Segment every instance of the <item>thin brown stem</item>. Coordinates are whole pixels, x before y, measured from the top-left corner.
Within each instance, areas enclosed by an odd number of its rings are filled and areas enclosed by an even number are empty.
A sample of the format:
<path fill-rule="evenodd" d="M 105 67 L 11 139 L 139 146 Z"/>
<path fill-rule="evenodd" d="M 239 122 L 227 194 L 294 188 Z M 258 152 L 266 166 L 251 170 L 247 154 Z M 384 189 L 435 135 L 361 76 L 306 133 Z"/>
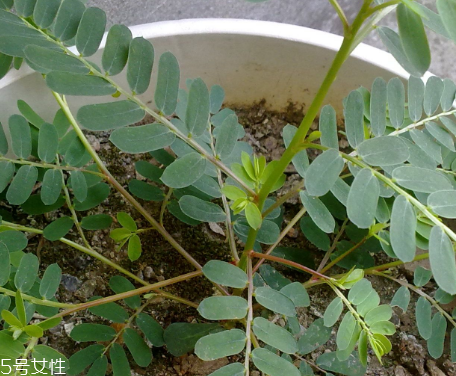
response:
<path fill-rule="evenodd" d="M 366 242 L 369 238 L 369 236 L 368 236 L 366 237 L 365 237 L 359 242 L 347 251 L 342 254 L 333 260 L 325 267 L 320 271 L 324 273 L 330 269 L 335 265 L 338 263 L 357 249 Z"/>
<path fill-rule="evenodd" d="M 262 217 L 265 218 L 277 208 L 281 206 L 283 204 L 289 199 L 293 197 L 299 193 L 303 187 L 305 182 L 301 181 L 288 192 L 284 195 L 282 196 L 278 199 L 266 210 L 262 213 Z"/>
<path fill-rule="evenodd" d="M 345 228 L 348 222 L 348 218 L 346 219 L 345 219 L 331 246 L 326 253 L 317 270 L 317 271 L 321 271 L 329 260 L 332 253 L 335 249 L 341 237 L 345 230 Z"/>

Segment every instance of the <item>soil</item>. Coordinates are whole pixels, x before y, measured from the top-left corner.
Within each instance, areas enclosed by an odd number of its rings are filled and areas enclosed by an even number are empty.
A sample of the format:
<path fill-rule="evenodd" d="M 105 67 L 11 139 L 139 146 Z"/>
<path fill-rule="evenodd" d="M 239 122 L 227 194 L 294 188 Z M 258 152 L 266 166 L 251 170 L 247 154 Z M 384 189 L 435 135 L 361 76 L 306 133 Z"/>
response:
<path fill-rule="evenodd" d="M 117 273 L 97 260 L 57 242 L 51 243 L 37 236 L 30 239 L 29 251 L 38 251 L 43 270 L 51 263 L 57 262 L 63 270 L 64 276 L 57 297 L 60 302 L 83 303 L 93 296 L 107 296 L 113 294 L 108 285 L 109 278 Z M 398 332 L 391 338 L 393 349 L 384 359 L 382 366 L 371 352 L 367 375 L 424 376 L 456 376 L 456 369 L 447 356 L 435 361 L 427 354 L 425 342 L 419 336 L 415 325 L 414 308 L 405 314 L 395 306 L 393 320 Z M 153 231 L 142 234 L 143 256 L 134 263 L 129 261 L 125 250 L 117 251 L 114 243 L 109 237 L 109 230 L 87 232 L 89 240 L 96 250 L 148 282 L 152 283 L 177 276 L 192 271 L 192 267 L 160 236 Z M 265 155 L 268 160 L 276 159 L 285 151 L 280 130 L 288 123 L 298 125 L 305 109 L 291 105 L 281 113 L 268 111 L 264 102 L 248 108 L 238 108 L 237 113 L 246 130 L 245 140 L 251 144 L 257 154 Z M 184 225 L 169 214 L 165 214 L 164 221 L 165 227 L 199 263 L 204 264 L 211 259 L 229 260 L 229 250 L 224 237 L 215 232 L 205 223 L 194 227 Z M 191 354 L 178 358 L 172 356 L 163 348 L 153 348 L 154 361 L 146 370 L 132 365 L 134 375 L 157 376 L 207 375 L 229 362 L 243 360 L 236 357 L 225 358 L 212 362 L 203 362 Z M 148 155 L 131 156 L 121 153 L 109 142 L 107 133 L 88 134 L 90 141 L 115 177 L 125 186 L 133 178 L 137 178 L 133 163 L 139 159 L 154 160 Z M 57 327 L 51 330 L 41 341 L 57 349 L 68 357 L 85 346 L 70 339 L 69 334 L 74 326 L 82 322 L 103 322 L 100 318 L 83 311 L 68 317 Z M 145 311 L 151 315 L 165 328 L 172 322 L 197 322 L 201 320 L 195 309 L 167 300 L 160 300 L 150 305 Z M 305 327 L 321 316 L 334 297 L 330 289 L 318 287 L 310 290 L 311 307 L 299 310 L 299 322 Z M 201 278 L 172 286 L 167 291 L 196 302 L 215 293 L 212 285 Z M 115 191 L 109 197 L 100 207 L 89 214 L 105 213 L 113 216 L 120 211 L 129 212 L 136 220 L 140 229 L 150 226 L 129 207 Z M 318 261 L 323 255 L 306 241 L 296 225 L 283 241 L 284 245 L 308 249 Z M 395 283 L 388 280 L 369 277 L 382 299 L 382 303 L 389 303 L 398 287 Z M 23 222 L 42 228 L 62 213 L 54 213 L 38 218 L 21 217 Z M 335 330 L 333 338 L 323 347 L 305 358 L 312 364 L 322 352 L 335 350 Z M 277 195 L 282 195 L 296 182 L 301 180 L 291 166 L 287 171 L 287 183 Z M 297 210 L 297 198 L 292 198 L 286 204 L 285 224 Z M 305 282 L 305 275 L 274 265 L 292 280 Z M 157 219 L 161 203 L 140 201 Z M 396 277 L 413 282 L 413 273 L 402 268 L 395 271 Z M 437 287 L 430 282 L 424 290 L 432 295 Z M 418 296 L 412 295 L 410 307 L 414 306 Z M 68 235 L 74 240 L 79 239 L 75 231 Z M 376 256 L 387 262 L 387 257 L 382 254 Z M 252 371 L 252 376 L 260 376 L 259 371 Z M 316 369 L 315 375 L 324 375 Z"/>

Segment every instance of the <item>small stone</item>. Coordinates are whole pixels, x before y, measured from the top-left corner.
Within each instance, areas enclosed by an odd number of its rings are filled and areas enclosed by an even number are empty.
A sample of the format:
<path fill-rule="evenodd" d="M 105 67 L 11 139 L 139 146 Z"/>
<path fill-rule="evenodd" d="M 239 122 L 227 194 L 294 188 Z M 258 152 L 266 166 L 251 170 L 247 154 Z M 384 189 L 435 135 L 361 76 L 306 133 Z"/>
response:
<path fill-rule="evenodd" d="M 430 360 L 428 360 L 427 363 L 427 367 L 431 375 L 432 376 L 445 376 L 445 373 L 437 367 L 436 363 L 434 361 Z"/>
<path fill-rule="evenodd" d="M 268 150 L 274 150 L 277 146 L 277 141 L 275 137 L 271 136 L 265 140 L 264 145 Z"/>
<path fill-rule="evenodd" d="M 224 231 L 217 223 L 213 222 L 209 222 L 209 227 L 213 232 L 222 236 L 226 236 Z"/>
<path fill-rule="evenodd" d="M 293 238 L 297 238 L 299 234 L 299 231 L 297 229 L 293 228 L 291 228 L 289 232 L 287 234 L 288 237 Z"/>
<path fill-rule="evenodd" d="M 92 147 L 96 152 L 100 151 L 101 147 L 100 142 L 96 136 L 92 135 L 88 135 L 87 138 Z"/>
<path fill-rule="evenodd" d="M 84 282 L 80 289 L 77 291 L 75 295 L 84 300 L 86 300 L 93 296 L 93 294 L 97 286 L 97 282 L 92 279 L 85 282 Z"/>
<path fill-rule="evenodd" d="M 150 278 L 155 277 L 155 273 L 152 267 L 148 266 L 144 269 L 143 273 L 145 277 L 145 278 L 150 279 Z"/>
<path fill-rule="evenodd" d="M 67 335 L 70 336 L 70 334 L 74 327 L 75 326 L 74 323 L 66 323 L 68 324 L 64 324 L 64 330 Z"/>
<path fill-rule="evenodd" d="M 401 366 L 397 366 L 395 369 L 394 374 L 396 376 L 410 376 L 410 374 L 405 368 Z"/>
<path fill-rule="evenodd" d="M 78 290 L 82 283 L 79 279 L 73 276 L 66 274 L 62 274 L 61 284 L 66 290 L 70 292 L 74 292 Z"/>

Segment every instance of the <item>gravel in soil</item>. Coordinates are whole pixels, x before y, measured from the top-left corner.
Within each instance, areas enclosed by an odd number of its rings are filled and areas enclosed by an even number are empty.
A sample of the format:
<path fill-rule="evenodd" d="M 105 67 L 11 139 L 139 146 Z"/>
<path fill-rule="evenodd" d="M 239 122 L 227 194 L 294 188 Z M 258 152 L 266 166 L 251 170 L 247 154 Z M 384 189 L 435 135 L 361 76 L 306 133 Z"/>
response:
<path fill-rule="evenodd" d="M 63 270 L 62 284 L 57 296 L 59 301 L 74 303 L 84 302 L 93 296 L 108 296 L 113 294 L 108 285 L 109 278 L 119 273 L 98 261 L 58 242 L 50 243 L 35 235 L 30 241 L 28 251 L 37 252 L 41 260 L 42 270 L 52 263 L 57 262 Z M 370 363 L 367 375 L 410 376 L 456 376 L 456 369 L 446 355 L 436 362 L 428 355 L 424 341 L 419 336 L 415 325 L 414 308 L 405 313 L 396 307 L 392 321 L 397 326 L 397 332 L 391 339 L 394 349 L 383 359 L 384 364 L 380 365 L 373 354 L 369 353 Z M 116 246 L 109 236 L 109 230 L 87 232 L 88 240 L 98 252 L 150 283 L 178 276 L 194 269 L 157 233 L 150 231 L 142 235 L 143 255 L 139 260 L 133 263 L 129 261 L 125 250 L 116 250 Z M 287 123 L 298 125 L 305 109 L 291 105 L 281 113 L 268 111 L 264 101 L 249 108 L 237 108 L 237 113 L 246 130 L 245 140 L 253 146 L 255 153 L 265 156 L 268 161 L 278 159 L 284 150 L 281 132 Z M 206 224 L 191 227 L 183 224 L 170 215 L 165 213 L 164 225 L 175 239 L 201 264 L 213 259 L 229 260 L 229 250 L 224 238 Z M 229 362 L 244 360 L 237 357 L 224 358 L 213 362 L 203 362 L 192 354 L 175 359 L 162 348 L 153 348 L 154 361 L 145 369 L 133 366 L 132 374 L 150 376 L 207 375 Z M 136 174 L 134 164 L 137 159 L 144 159 L 157 163 L 148 155 L 131 156 L 121 153 L 108 141 L 109 133 L 88 134 L 89 140 L 109 169 L 122 185 L 126 186 L 132 178 L 142 178 Z M 68 336 L 74 326 L 84 322 L 104 322 L 86 311 L 82 311 L 65 318 L 59 326 L 53 329 L 41 340 L 68 356 L 83 348 L 85 344 L 75 344 Z M 146 311 L 165 327 L 174 322 L 197 322 L 201 320 L 196 310 L 174 302 L 160 299 L 151 304 Z M 305 327 L 321 316 L 334 297 L 330 290 L 323 287 L 310 290 L 312 306 L 299 310 L 299 322 Z M 200 278 L 172 286 L 167 291 L 195 302 L 215 293 L 211 284 Z M 137 222 L 139 228 L 148 228 L 148 224 L 129 207 L 118 193 L 112 191 L 109 197 L 99 208 L 86 214 L 108 214 L 114 217 L 121 210 L 130 213 Z M 323 255 L 306 241 L 296 225 L 284 240 L 282 244 L 309 250 L 319 262 Z M 389 303 L 398 287 L 393 281 L 369 277 L 382 299 L 382 303 Z M 24 224 L 43 228 L 57 217 L 66 214 L 66 209 L 36 218 L 28 218 L 18 212 L 18 219 Z M 287 172 L 287 183 L 277 194 L 283 196 L 300 178 L 291 165 Z M 333 338 L 324 346 L 306 357 L 313 363 L 321 353 L 335 350 L 335 329 Z M 296 213 L 298 200 L 295 196 L 286 202 L 285 224 Z M 305 282 L 307 275 L 274 265 L 292 280 Z M 161 203 L 141 202 L 156 219 L 159 215 Z M 413 273 L 403 268 L 396 271 L 397 277 L 413 282 Z M 430 282 L 426 287 L 426 291 L 432 294 L 436 287 Z M 68 236 L 74 240 L 78 239 L 77 233 L 73 231 Z M 414 307 L 417 297 L 412 295 L 410 307 Z M 260 376 L 259 371 L 253 371 L 252 376 Z M 342 139 L 340 147 L 347 146 Z M 318 128 L 315 122 L 313 129 Z"/>

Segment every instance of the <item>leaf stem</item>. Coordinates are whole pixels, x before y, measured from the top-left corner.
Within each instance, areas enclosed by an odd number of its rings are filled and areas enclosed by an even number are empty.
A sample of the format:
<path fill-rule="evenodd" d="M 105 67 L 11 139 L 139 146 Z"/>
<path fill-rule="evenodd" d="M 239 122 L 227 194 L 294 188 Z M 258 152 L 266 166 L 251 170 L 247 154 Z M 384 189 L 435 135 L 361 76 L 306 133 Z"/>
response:
<path fill-rule="evenodd" d="M 337 0 L 329 0 L 330 4 L 332 5 L 340 19 L 342 23 L 344 32 L 344 36 L 348 34 L 350 30 L 350 26 L 347 19 L 345 14 L 341 6 L 340 5 Z"/>
<path fill-rule="evenodd" d="M 343 223 L 333 242 L 331 246 L 326 253 L 317 270 L 318 271 L 322 271 L 326 264 L 329 260 L 332 253 L 335 249 L 341 237 L 345 230 L 345 228 L 348 222 L 348 218 L 346 218 Z"/>
<path fill-rule="evenodd" d="M 253 280 L 252 261 L 250 257 L 247 262 L 248 287 L 248 315 L 246 325 L 246 334 L 247 340 L 246 344 L 245 365 L 245 376 L 249 376 L 250 373 L 249 370 L 252 342 L 252 338 L 250 338 L 254 335 L 251 331 L 251 328 L 253 320 Z"/>
<path fill-rule="evenodd" d="M 161 206 L 161 208 L 159 218 L 159 222 L 161 226 L 164 226 L 163 222 L 164 218 L 165 211 L 171 197 L 174 191 L 174 189 L 170 187 L 169 187 L 168 191 Z"/>
<path fill-rule="evenodd" d="M 283 204 L 289 199 L 293 197 L 299 193 L 302 189 L 304 187 L 304 183 L 305 182 L 301 181 L 299 183 L 294 186 L 291 190 L 284 195 L 279 198 L 266 210 L 262 213 L 262 217 L 265 218 L 277 208 L 281 206 Z"/>
<path fill-rule="evenodd" d="M 351 248 L 333 260 L 325 267 L 320 271 L 323 273 L 327 271 L 342 260 L 353 252 L 366 242 L 369 238 L 369 236 L 366 236 L 359 242 Z"/>

